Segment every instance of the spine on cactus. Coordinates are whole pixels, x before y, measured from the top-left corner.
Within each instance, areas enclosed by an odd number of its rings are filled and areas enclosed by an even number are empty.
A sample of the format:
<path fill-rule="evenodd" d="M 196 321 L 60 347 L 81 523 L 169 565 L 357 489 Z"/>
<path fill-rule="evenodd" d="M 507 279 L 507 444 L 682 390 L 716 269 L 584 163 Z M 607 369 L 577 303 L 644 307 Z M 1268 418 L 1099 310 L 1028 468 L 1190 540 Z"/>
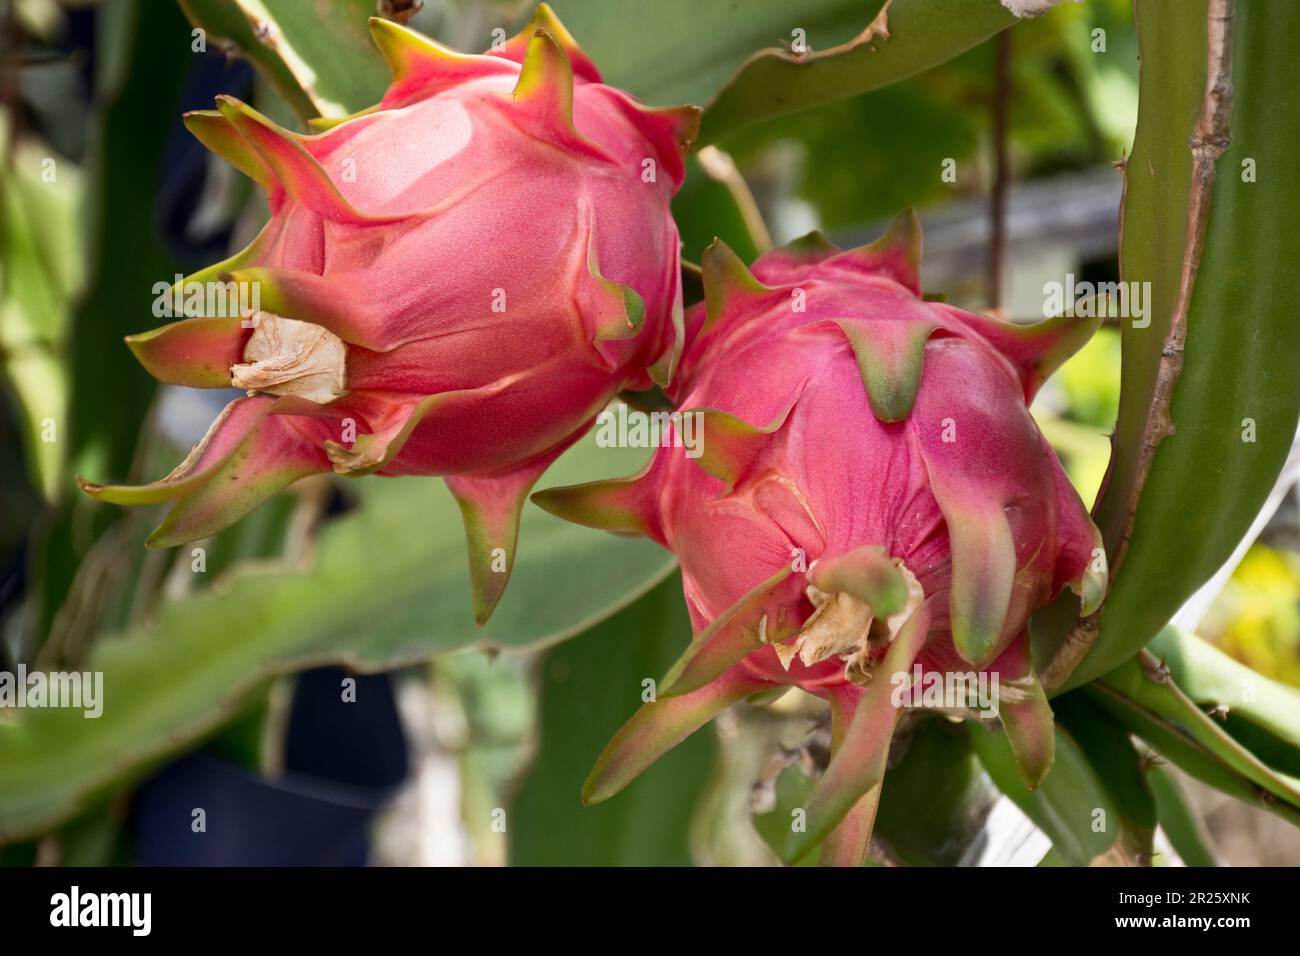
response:
<path fill-rule="evenodd" d="M 1027 409 L 1040 384 L 1097 328 L 1095 320 L 1057 319 L 1026 328 L 921 298 L 919 223 L 908 213 L 874 244 L 843 252 L 817 234 L 765 255 L 749 269 L 719 241 L 703 257 L 704 302 L 687 312 L 688 344 L 670 395 L 702 428 L 702 450 L 695 459 L 665 441 L 640 476 L 540 492 L 533 499 L 552 513 L 590 526 L 647 536 L 676 553 L 697 635 L 648 702 L 610 742 L 584 787 L 584 800 L 596 802 L 616 793 L 656 758 L 731 704 L 753 694 L 792 684 L 831 701 L 834 753 L 807 806 L 807 830 L 793 843 L 796 858 L 821 840 L 824 862 L 857 864 L 865 851 L 893 730 L 904 708 L 933 705 L 915 695 L 937 681 L 986 679 L 998 690 L 995 705 L 1027 785 L 1037 786 L 1053 761 L 1053 717 L 1028 655 L 1029 614 L 1068 586 L 1079 596 L 1082 615 L 1095 611 L 1105 590 L 1106 570 L 1098 533 Z M 936 705 L 956 716 L 973 716 L 974 702 L 966 695 Z"/>
<path fill-rule="evenodd" d="M 316 473 L 444 476 L 465 515 L 476 620 L 483 623 L 501 598 L 514 560 L 520 509 L 537 476 L 591 426 L 596 415 L 620 390 L 670 382 L 684 343 L 678 234 L 668 206 L 684 175 L 684 154 L 699 124 L 696 107 L 653 109 L 608 85 L 545 3 L 521 32 L 500 49 L 481 55 L 462 54 L 387 19 L 371 19 L 372 34 L 393 75 L 381 102 L 347 118 L 319 122 L 310 136 L 283 129 L 234 97 L 219 96 L 216 109 L 186 114 L 192 135 L 264 189 L 271 218 L 248 248 L 179 282 L 167 300 L 188 304 L 177 321 L 127 340 L 146 370 L 163 382 L 190 387 L 243 389 L 191 454 L 167 478 L 141 487 L 81 482 L 88 495 L 118 504 L 175 503 L 148 544 L 170 547 L 218 532 L 297 479 Z M 203 289 L 229 290 L 218 305 Z"/>

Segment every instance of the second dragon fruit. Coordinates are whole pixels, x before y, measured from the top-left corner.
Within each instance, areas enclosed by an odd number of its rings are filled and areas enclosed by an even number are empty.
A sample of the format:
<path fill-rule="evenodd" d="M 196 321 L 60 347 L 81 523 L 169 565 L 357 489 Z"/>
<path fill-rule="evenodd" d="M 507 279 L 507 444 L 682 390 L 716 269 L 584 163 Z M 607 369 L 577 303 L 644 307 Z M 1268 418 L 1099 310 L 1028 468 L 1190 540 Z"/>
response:
<path fill-rule="evenodd" d="M 843 253 L 816 235 L 760 258 L 750 271 L 720 242 L 705 253 L 705 302 L 687 313 L 688 347 L 672 394 L 683 415 L 697 415 L 703 427 L 702 455 L 664 446 L 638 477 L 541 492 L 533 499 L 553 513 L 605 530 L 644 534 L 676 553 L 697 638 L 659 686 L 659 699 L 644 706 L 607 747 L 585 788 L 589 802 L 611 796 L 666 750 L 734 701 L 792 684 L 832 701 L 835 754 L 811 799 L 803 847 L 825 836 L 822 856 L 832 862 L 859 862 L 871 828 L 874 800 L 900 707 L 894 689 L 917 673 L 992 673 L 999 677 L 999 711 L 1026 781 L 1035 786 L 1052 765 L 1053 717 L 1030 661 L 1026 626 L 1031 613 L 1068 586 L 1079 594 L 1084 615 L 1093 612 L 1103 596 L 1107 570 L 1097 531 L 1027 409 L 1043 379 L 1090 336 L 1096 324 L 1067 318 L 1025 328 L 922 299 L 919 275 L 921 231 L 910 215 L 875 244 Z"/>

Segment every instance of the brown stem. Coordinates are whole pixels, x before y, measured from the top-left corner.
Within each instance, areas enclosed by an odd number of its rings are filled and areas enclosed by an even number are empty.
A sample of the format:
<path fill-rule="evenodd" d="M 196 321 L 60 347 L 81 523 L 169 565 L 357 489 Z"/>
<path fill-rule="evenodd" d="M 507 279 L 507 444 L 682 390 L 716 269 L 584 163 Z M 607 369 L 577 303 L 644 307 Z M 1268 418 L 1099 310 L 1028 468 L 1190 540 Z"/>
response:
<path fill-rule="evenodd" d="M 991 309 L 1002 308 L 1006 249 L 1006 216 L 1007 194 L 1010 174 L 1008 159 L 1008 115 L 1011 80 L 1012 42 L 1010 30 L 999 33 L 997 40 L 995 96 L 993 106 L 993 136 L 995 155 L 995 172 L 990 204 L 991 239 L 987 281 L 988 286 L 987 295 Z"/>

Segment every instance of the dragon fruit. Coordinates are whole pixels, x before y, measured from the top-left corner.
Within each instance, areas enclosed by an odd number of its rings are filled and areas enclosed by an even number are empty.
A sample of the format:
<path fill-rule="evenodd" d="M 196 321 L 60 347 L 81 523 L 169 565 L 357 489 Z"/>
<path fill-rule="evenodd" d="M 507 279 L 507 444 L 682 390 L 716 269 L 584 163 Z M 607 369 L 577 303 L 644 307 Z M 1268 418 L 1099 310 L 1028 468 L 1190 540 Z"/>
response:
<path fill-rule="evenodd" d="M 936 675 L 997 676 L 999 713 L 1027 784 L 1035 787 L 1051 766 L 1054 750 L 1053 715 L 1031 665 L 1027 635 L 1028 616 L 1067 586 L 1080 595 L 1081 614 L 1092 614 L 1103 596 L 1107 571 L 1098 533 L 1027 408 L 1043 380 L 1093 333 L 1096 322 L 1061 318 L 1025 328 L 921 298 L 919 223 L 909 214 L 873 245 L 842 252 L 817 234 L 761 257 L 750 270 L 721 242 L 711 245 L 704 258 L 704 302 L 687 311 L 688 344 L 671 396 L 684 416 L 696 416 L 704 440 L 693 457 L 666 439 L 640 476 L 541 492 L 532 499 L 555 514 L 601 529 L 646 535 L 677 555 L 696 638 L 647 703 L 610 742 L 583 789 L 587 802 L 608 798 L 668 749 L 736 700 L 794 684 L 831 702 L 834 754 L 808 802 L 806 830 L 792 843 L 796 856 L 824 837 L 822 860 L 858 864 L 866 850 L 893 728 L 908 700 L 899 691 Z"/>
<path fill-rule="evenodd" d="M 135 487 L 81 483 L 94 498 L 122 504 L 176 502 L 149 544 L 167 547 L 213 534 L 296 480 L 315 473 L 445 476 L 465 515 L 477 620 L 485 620 L 506 587 L 523 500 L 543 469 L 583 433 L 616 392 L 669 382 L 684 344 L 678 234 L 668 206 L 684 175 L 683 156 L 699 125 L 697 108 L 650 109 L 600 80 L 600 74 L 544 3 L 519 35 L 485 55 L 460 54 L 391 21 L 371 19 L 372 33 L 394 76 L 380 104 L 340 121 L 318 121 L 313 136 L 288 132 L 232 97 L 219 97 L 218 110 L 188 113 L 185 124 L 198 139 L 266 189 L 270 222 L 242 253 L 184 279 L 175 290 L 177 302 L 190 302 L 190 290 L 216 285 L 240 308 L 199 306 L 184 319 L 127 340 L 146 369 L 161 381 L 187 386 L 244 388 L 249 394 L 230 403 L 188 458 L 161 482 Z"/>

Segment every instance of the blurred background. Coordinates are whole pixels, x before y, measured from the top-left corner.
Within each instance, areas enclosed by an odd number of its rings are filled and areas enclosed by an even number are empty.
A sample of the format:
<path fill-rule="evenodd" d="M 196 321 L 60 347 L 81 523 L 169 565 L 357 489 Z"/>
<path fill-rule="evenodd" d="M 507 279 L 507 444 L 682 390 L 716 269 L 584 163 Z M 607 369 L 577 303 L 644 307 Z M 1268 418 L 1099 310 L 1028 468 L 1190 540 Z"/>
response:
<path fill-rule="evenodd" d="M 25 808 L 32 824 L 0 836 L 3 863 L 766 864 L 807 770 L 823 761 L 828 734 L 820 702 L 793 690 L 770 708 L 739 706 L 671 754 L 617 800 L 584 810 L 577 791 L 598 750 L 635 707 L 639 681 L 664 670 L 689 632 L 668 559 L 652 550 L 634 552 L 658 582 L 646 597 L 562 644 L 541 626 L 522 584 L 485 641 L 465 629 L 469 598 L 459 577 L 447 586 L 449 611 L 428 612 L 429 575 L 462 561 L 459 522 L 430 480 L 306 481 L 203 545 L 202 572 L 191 549 L 145 551 L 143 541 L 159 515 L 102 506 L 78 494 L 73 475 L 152 480 L 185 455 L 230 395 L 157 386 L 122 344 L 122 335 L 152 327 L 152 285 L 195 270 L 244 245 L 267 215 L 260 192 L 187 135 L 179 116 L 229 92 L 293 127 L 293 107 L 220 37 L 199 35 L 173 0 L 0 0 L 0 665 L 77 669 L 96 654 L 115 693 L 157 695 L 158 703 L 104 734 L 74 723 L 51 733 L 79 781 L 60 791 L 68 805 Z M 969 309 L 999 307 L 1012 320 L 1042 319 L 1045 282 L 1115 281 L 1120 173 L 1136 122 L 1138 49 L 1128 0 L 1090 0 L 1022 25 L 924 74 L 866 95 L 747 126 L 697 154 L 676 207 L 688 260 L 719 234 L 746 259 L 818 227 L 843 247 L 871 240 L 902 207 L 917 206 L 925 228 L 925 288 Z M 912 720 L 892 758 L 873 854 L 881 864 L 1038 864 L 1050 843 L 989 781 L 961 731 L 937 716 Z M 1261 674 L 1300 687 L 1300 522 L 1293 461 L 1238 560 L 1186 606 L 1178 621 Z M 1119 331 L 1108 326 L 1045 387 L 1033 410 L 1088 504 L 1105 471 L 1119 391 Z M 1207 853 L 1224 864 L 1272 864 L 1300 860 L 1300 831 L 1165 768 L 1156 799 L 1186 801 Z M 498 26 L 513 34 L 532 3 L 427 0 L 409 24 L 461 49 L 485 49 Z M 360 560 L 348 542 L 372 541 L 397 527 L 410 537 L 390 564 Z M 241 601 L 261 585 L 255 613 L 233 626 L 223 588 Z M 351 615 L 371 623 L 360 649 L 339 637 Z M 318 595 L 345 577 L 350 597 L 322 603 Z M 201 806 L 209 839 L 187 840 Z M 391 15 L 410 5 L 380 0 L 375 12 Z M 1179 859 L 1158 836 L 1158 863 Z M 818 44 L 845 39 L 828 25 Z"/>

